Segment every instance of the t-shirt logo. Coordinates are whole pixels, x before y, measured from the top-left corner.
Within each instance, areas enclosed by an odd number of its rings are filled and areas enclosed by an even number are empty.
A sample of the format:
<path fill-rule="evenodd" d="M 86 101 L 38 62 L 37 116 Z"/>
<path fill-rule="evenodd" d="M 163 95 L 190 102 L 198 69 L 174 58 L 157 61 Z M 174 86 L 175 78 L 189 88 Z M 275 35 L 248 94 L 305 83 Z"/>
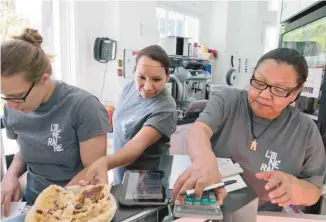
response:
<path fill-rule="evenodd" d="M 261 166 L 260 170 L 263 171 L 270 171 L 277 170 L 279 169 L 279 165 L 281 162 L 281 160 L 277 160 L 277 155 L 279 155 L 275 152 L 267 150 L 265 156 L 268 160 L 268 164 L 263 163 Z"/>
<path fill-rule="evenodd" d="M 48 146 L 52 146 L 55 153 L 56 152 L 61 152 L 63 151 L 62 144 L 58 144 L 58 139 L 60 139 L 61 138 L 60 133 L 61 133 L 61 129 L 59 128 L 59 124 L 51 124 L 51 127 L 52 137 L 48 138 Z"/>
<path fill-rule="evenodd" d="M 126 135 L 128 135 L 133 128 L 135 127 L 135 123 L 137 119 L 137 117 L 133 115 L 134 116 L 131 116 L 124 121 L 122 121 L 121 125 L 123 134 Z"/>

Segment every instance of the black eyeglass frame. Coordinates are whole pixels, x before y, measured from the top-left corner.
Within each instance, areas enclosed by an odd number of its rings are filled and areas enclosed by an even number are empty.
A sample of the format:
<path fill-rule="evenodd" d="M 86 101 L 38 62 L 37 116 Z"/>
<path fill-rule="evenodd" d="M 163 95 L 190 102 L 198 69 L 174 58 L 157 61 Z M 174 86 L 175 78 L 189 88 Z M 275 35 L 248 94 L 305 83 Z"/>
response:
<path fill-rule="evenodd" d="M 10 101 L 16 103 L 24 103 L 26 100 L 28 96 L 32 90 L 35 85 L 35 83 L 33 83 L 28 90 L 24 96 L 19 98 L 15 98 L 11 97 L 12 98 L 8 97 L 10 98 L 6 97 L 2 97 L 0 98 L 6 101 Z"/>
<path fill-rule="evenodd" d="M 293 88 L 294 89 L 289 90 L 279 87 L 270 85 L 262 81 L 255 79 L 257 78 L 252 77 L 250 80 L 250 85 L 257 89 L 262 91 L 267 89 L 268 87 L 270 91 L 273 95 L 274 95 L 278 97 L 280 97 L 284 98 L 288 97 L 296 90 L 300 87 L 300 84 Z M 285 91 L 287 92 L 285 96 L 276 95 L 276 94 L 272 92 L 272 88 L 280 89 Z M 254 81 L 255 81 L 265 85 L 264 88 L 258 88 L 251 83 Z"/>

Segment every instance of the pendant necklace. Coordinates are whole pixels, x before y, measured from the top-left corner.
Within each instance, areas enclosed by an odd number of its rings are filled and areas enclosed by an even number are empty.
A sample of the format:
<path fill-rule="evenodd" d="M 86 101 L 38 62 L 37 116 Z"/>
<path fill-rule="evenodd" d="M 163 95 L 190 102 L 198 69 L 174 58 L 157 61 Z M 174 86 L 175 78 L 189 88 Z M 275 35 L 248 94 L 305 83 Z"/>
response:
<path fill-rule="evenodd" d="M 249 150 L 250 149 L 252 151 L 256 151 L 257 149 L 258 144 L 257 141 L 267 130 L 278 118 L 279 116 L 272 120 L 262 132 L 257 136 L 254 134 L 253 125 L 253 113 L 251 108 L 249 107 L 250 118 L 251 124 L 251 132 L 253 139 L 250 144 Z"/>

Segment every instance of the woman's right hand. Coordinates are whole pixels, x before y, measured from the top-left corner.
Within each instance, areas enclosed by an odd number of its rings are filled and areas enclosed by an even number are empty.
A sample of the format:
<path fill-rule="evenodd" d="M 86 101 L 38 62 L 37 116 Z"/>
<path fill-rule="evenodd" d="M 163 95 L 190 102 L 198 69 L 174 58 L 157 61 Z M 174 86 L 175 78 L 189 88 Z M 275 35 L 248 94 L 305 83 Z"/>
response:
<path fill-rule="evenodd" d="M 21 198 L 21 193 L 19 181 L 18 177 L 12 174 L 8 174 L 8 172 L 4 177 L 1 184 L 1 207 L 3 204 L 4 208 L 4 213 L 6 217 L 9 215 L 9 210 L 11 202 L 18 202 Z"/>
<path fill-rule="evenodd" d="M 174 186 L 173 193 L 173 198 L 177 206 L 183 201 L 183 197 L 179 195 L 181 193 L 187 190 L 195 189 L 195 193 L 196 197 L 200 198 L 202 194 L 204 189 L 210 185 L 222 182 L 222 178 L 219 172 L 216 158 L 213 153 L 194 160 L 191 166 L 184 172 L 180 176 L 177 180 Z M 216 189 L 219 204 L 222 205 L 223 201 L 227 195 L 225 188 Z"/>
<path fill-rule="evenodd" d="M 108 177 L 107 160 L 107 156 L 105 156 L 100 158 L 91 164 L 87 170 L 86 174 L 83 180 L 78 183 L 83 186 L 93 184 L 91 185 L 101 184 L 99 183 L 108 184 Z"/>

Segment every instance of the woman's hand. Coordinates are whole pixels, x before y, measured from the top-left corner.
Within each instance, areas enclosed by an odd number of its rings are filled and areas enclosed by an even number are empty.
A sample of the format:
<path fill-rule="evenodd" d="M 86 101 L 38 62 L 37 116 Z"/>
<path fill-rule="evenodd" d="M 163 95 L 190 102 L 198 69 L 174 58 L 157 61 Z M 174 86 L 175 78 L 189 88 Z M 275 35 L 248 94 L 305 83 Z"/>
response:
<path fill-rule="evenodd" d="M 265 188 L 269 192 L 268 196 L 272 204 L 277 204 L 282 207 L 287 206 L 292 204 L 299 205 L 300 205 L 301 201 L 302 192 L 297 184 L 298 179 L 295 177 L 289 174 L 279 171 L 267 171 L 269 172 L 265 172 L 257 173 L 256 176 L 259 179 L 263 179 L 267 181 L 267 185 L 266 183 Z"/>
<path fill-rule="evenodd" d="M 90 165 L 83 180 L 79 182 L 80 184 L 84 186 L 85 185 L 94 184 L 92 185 L 103 183 L 103 184 L 107 184 L 108 182 L 108 176 L 107 161 L 107 157 L 105 156 L 100 158 Z"/>
<path fill-rule="evenodd" d="M 173 193 L 173 198 L 177 206 L 183 201 L 183 197 L 178 194 L 187 190 L 195 189 L 195 193 L 196 197 L 200 198 L 204 189 L 209 186 L 216 183 L 222 182 L 222 178 L 219 172 L 216 158 L 214 154 L 208 155 L 203 158 L 195 160 L 189 168 L 184 172 L 180 176 L 176 182 L 174 186 Z M 227 195 L 225 188 L 216 189 L 219 204 L 222 205 L 223 201 Z"/>
<path fill-rule="evenodd" d="M 6 217 L 9 215 L 9 210 L 11 202 L 15 202 L 19 201 L 21 197 L 21 193 L 19 181 L 18 177 L 14 175 L 10 174 L 6 174 L 3 179 L 2 183 L 1 184 L 1 207 L 3 204 L 4 208 L 4 213 Z"/>

